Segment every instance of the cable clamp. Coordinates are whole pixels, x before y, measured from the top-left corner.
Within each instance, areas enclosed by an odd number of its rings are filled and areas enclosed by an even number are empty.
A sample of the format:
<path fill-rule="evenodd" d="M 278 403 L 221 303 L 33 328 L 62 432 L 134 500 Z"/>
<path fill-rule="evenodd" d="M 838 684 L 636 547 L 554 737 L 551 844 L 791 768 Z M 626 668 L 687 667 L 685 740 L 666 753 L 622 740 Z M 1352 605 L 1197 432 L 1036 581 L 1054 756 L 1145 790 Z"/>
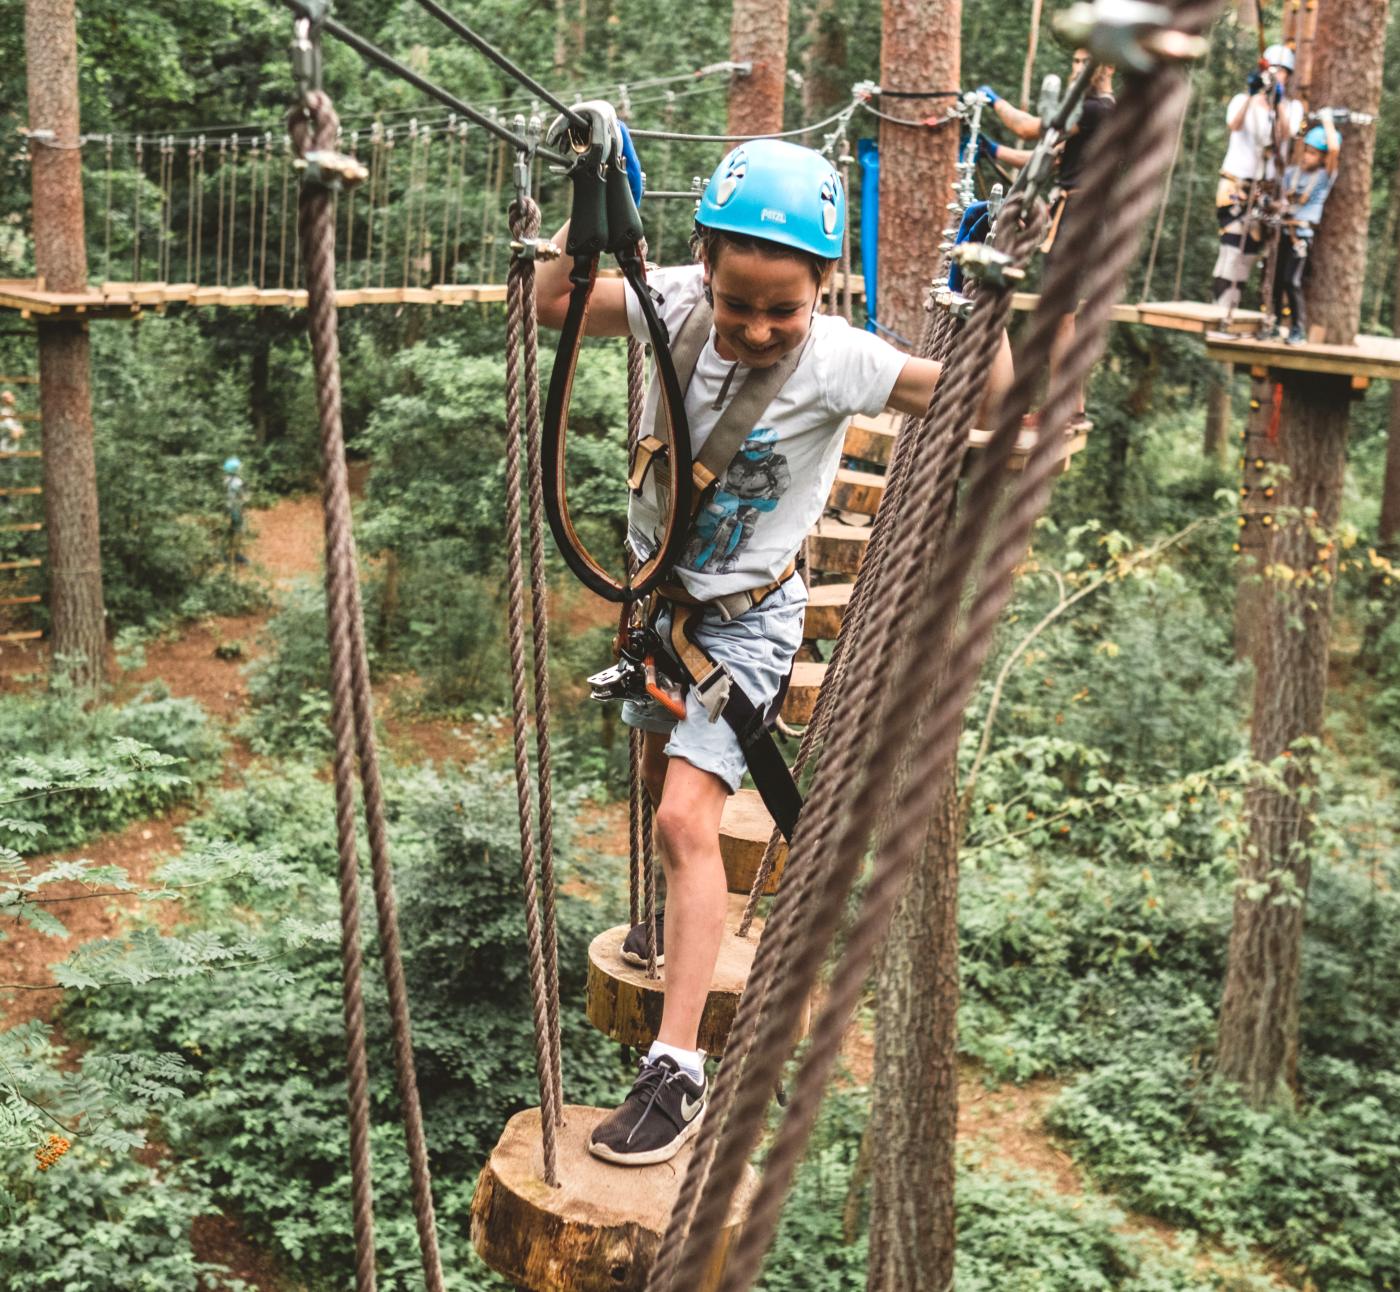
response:
<path fill-rule="evenodd" d="M 979 281 L 1003 289 L 1012 286 L 1025 278 L 1025 270 L 1015 265 L 1010 256 L 983 242 L 966 242 L 953 249 L 953 257 L 967 275 Z"/>
<path fill-rule="evenodd" d="M 1151 72 L 1164 62 L 1193 61 L 1204 56 L 1210 47 L 1204 38 L 1181 31 L 1171 26 L 1173 15 L 1168 7 L 1145 0 L 1080 0 L 1054 19 L 1056 32 L 1068 43 L 1088 49 L 1098 62 L 1144 74 Z"/>
<path fill-rule="evenodd" d="M 353 187 L 368 178 L 368 171 L 358 160 L 347 155 L 329 150 L 315 150 L 293 161 L 293 167 L 302 172 L 304 183 L 323 188 L 329 192 L 337 192 Z"/>
<path fill-rule="evenodd" d="M 552 240 L 537 238 L 513 239 L 509 244 L 514 259 L 532 261 L 554 261 L 562 255 L 561 249 Z"/>

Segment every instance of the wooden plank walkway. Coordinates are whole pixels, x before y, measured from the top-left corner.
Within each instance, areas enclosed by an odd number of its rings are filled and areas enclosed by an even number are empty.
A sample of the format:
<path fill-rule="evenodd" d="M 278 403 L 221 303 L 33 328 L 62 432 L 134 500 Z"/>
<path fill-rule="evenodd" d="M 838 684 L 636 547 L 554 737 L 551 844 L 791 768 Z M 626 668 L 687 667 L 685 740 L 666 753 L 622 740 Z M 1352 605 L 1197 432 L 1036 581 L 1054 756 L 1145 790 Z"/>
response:
<path fill-rule="evenodd" d="M 1293 346 L 1277 340 L 1230 336 L 1212 333 L 1206 337 L 1206 355 L 1215 361 L 1253 366 L 1266 365 L 1270 368 L 1347 376 L 1360 385 L 1371 379 L 1400 380 L 1400 338 L 1360 335 L 1352 346 L 1341 346 L 1310 342 Z"/>

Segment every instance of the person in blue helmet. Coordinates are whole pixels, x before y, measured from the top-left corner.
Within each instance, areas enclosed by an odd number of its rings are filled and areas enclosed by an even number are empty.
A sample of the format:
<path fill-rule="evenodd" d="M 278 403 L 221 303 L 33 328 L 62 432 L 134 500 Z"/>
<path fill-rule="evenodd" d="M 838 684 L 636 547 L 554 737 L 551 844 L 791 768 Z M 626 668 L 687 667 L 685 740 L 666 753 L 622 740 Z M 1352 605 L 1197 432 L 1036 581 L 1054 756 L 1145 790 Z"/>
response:
<path fill-rule="evenodd" d="M 223 463 L 224 488 L 227 523 L 225 546 L 226 561 L 230 566 L 247 564 L 247 558 L 242 550 L 245 530 L 244 511 L 244 498 L 245 484 L 241 476 L 241 460 L 236 456 L 230 456 Z"/>
<path fill-rule="evenodd" d="M 822 289 L 840 255 L 847 213 L 845 192 L 835 168 L 816 151 L 769 138 L 744 143 L 730 151 L 714 170 L 698 207 L 692 241 L 693 263 L 652 272 L 648 285 L 674 344 L 693 315 L 708 331 L 684 396 L 693 450 L 698 452 L 750 375 L 796 356 L 795 365 L 720 478 L 672 575 L 690 599 L 704 607 L 688 629 L 699 647 L 724 667 L 760 711 L 775 699 L 802 639 L 807 590 L 791 570 L 800 545 L 822 513 L 839 464 L 845 429 L 853 414 L 875 415 L 888 408 L 919 415 L 928 408 L 941 370 L 935 361 L 911 357 L 837 316 L 817 312 Z M 643 771 L 668 888 L 664 925 L 658 922 L 658 962 L 665 965 L 665 1012 L 627 1099 L 593 1130 L 592 1153 L 615 1163 L 641 1165 L 669 1160 L 698 1128 L 708 1092 L 698 1032 L 726 922 L 727 888 L 719 841 L 720 814 L 746 772 L 743 752 L 729 724 L 713 720 L 693 688 L 686 690 L 683 719 L 655 701 L 625 701 L 623 721 L 645 732 Z M 623 280 L 599 278 L 586 317 L 590 335 L 647 337 L 640 304 Z M 654 552 L 665 516 L 652 471 L 632 490 L 627 541 L 639 560 Z M 539 319 L 548 327 L 562 326 L 570 290 L 569 263 L 563 259 L 539 264 L 535 281 Z M 638 928 L 623 946 L 623 958 L 641 958 L 646 938 Z M 658 388 L 653 378 L 643 411 L 646 426 L 654 419 Z M 663 641 L 670 640 L 670 607 L 663 605 L 656 625 Z M 727 614 L 737 593 L 748 608 Z M 564 246 L 567 225 L 553 240 Z"/>
<path fill-rule="evenodd" d="M 1287 337 L 1289 344 L 1301 344 L 1307 340 L 1307 315 L 1303 280 L 1316 227 L 1322 216 L 1324 204 L 1334 184 L 1339 161 L 1340 139 L 1328 110 L 1319 113 L 1319 124 L 1313 126 L 1304 137 L 1301 160 L 1284 171 L 1281 194 L 1287 209 L 1279 243 L 1273 307 L 1276 319 L 1283 321 L 1286 309 L 1289 322 Z"/>

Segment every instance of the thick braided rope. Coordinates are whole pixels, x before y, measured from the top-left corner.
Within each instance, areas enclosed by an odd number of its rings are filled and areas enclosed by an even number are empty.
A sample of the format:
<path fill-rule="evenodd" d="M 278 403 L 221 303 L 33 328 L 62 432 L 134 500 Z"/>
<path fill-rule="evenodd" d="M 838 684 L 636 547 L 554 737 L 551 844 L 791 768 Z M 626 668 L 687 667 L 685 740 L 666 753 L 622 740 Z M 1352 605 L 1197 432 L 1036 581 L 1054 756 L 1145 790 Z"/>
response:
<path fill-rule="evenodd" d="M 415 1216 L 426 1286 L 433 1292 L 443 1289 L 431 1185 L 412 1048 L 411 1021 L 404 976 L 381 775 L 379 770 L 341 420 L 335 282 L 335 234 L 331 194 L 318 186 L 305 185 L 299 201 L 308 293 L 308 318 L 317 375 L 323 454 L 323 501 L 327 540 L 328 623 L 332 643 L 333 717 L 337 750 L 335 764 L 338 818 L 347 808 L 353 814 L 352 762 L 341 756 L 340 745 L 353 731 L 364 799 L 382 961 L 389 1003 L 396 1072 L 411 1175 Z M 337 137 L 337 122 L 329 98 L 318 94 L 313 102 L 315 139 L 304 115 L 298 114 L 293 127 L 302 156 L 313 147 L 330 148 Z M 353 823 L 349 839 L 353 863 Z"/>
<path fill-rule="evenodd" d="M 869 640 L 861 644 L 861 668 L 855 669 L 843 707 L 843 721 L 824 753 L 790 850 L 789 870 L 760 943 L 732 1031 L 748 1061 L 742 1070 L 726 1061 L 718 1073 L 710 1109 L 691 1163 L 698 1190 L 701 1170 L 710 1172 L 702 1192 L 694 1192 L 689 1171 L 657 1263 L 668 1271 L 686 1267 L 713 1242 L 746 1159 L 759 1134 L 767 1096 L 767 1083 L 743 1079 L 750 1065 L 759 1072 L 775 1072 L 790 1051 L 797 1017 L 783 1037 L 776 1036 L 774 1002 L 791 995 L 783 990 L 797 971 L 809 982 L 815 977 L 824 940 L 815 914 L 831 905 L 821 899 L 834 888 L 848 889 L 856 867 L 844 858 L 847 875 L 836 881 L 837 853 L 825 851 L 825 843 L 837 835 L 845 794 L 866 761 L 866 717 L 878 712 L 881 697 L 893 684 L 891 671 L 884 667 L 897 615 L 870 615 Z M 999 308 L 984 308 L 975 314 L 939 383 L 931 410 L 909 443 L 910 467 L 925 466 L 941 487 L 934 489 L 910 487 L 892 499 L 890 551 L 896 557 L 922 553 L 924 544 L 898 539 L 910 515 L 929 516 L 949 502 L 971 416 L 1010 309 L 1009 293 L 1002 292 Z M 878 595 L 884 605 L 905 605 L 898 593 L 886 596 L 885 578 L 899 581 L 903 566 L 896 559 L 882 579 Z M 695 1207 L 688 1225 L 680 1212 L 683 1205 Z M 803 958 L 804 970 L 795 970 L 795 957 L 813 946 Z M 1033 242 L 1029 231 L 1024 238 L 1027 255 Z M 917 463 L 921 450 L 931 461 Z"/>
<path fill-rule="evenodd" d="M 543 497 L 542 432 L 539 401 L 538 336 L 533 261 L 525 260 L 520 268 L 523 306 L 525 421 L 527 458 L 534 699 L 542 928 L 548 1023 L 554 1062 L 551 1072 L 556 1113 L 562 1119 L 563 1100 L 554 835 L 552 749 L 548 638 L 548 585 L 545 568 L 545 521 Z M 538 206 L 528 196 L 508 208 L 513 239 L 534 238 L 538 233 L 541 219 Z"/>
<path fill-rule="evenodd" d="M 841 689 L 844 720 L 831 747 L 825 748 L 815 784 L 800 818 L 783 884 L 757 951 L 707 1112 L 649 1287 L 656 1289 L 671 1288 L 677 1266 L 688 1266 L 686 1246 L 699 1199 L 706 1186 L 718 1143 L 744 1077 L 771 983 L 784 972 L 794 945 L 802 939 L 817 895 L 827 880 L 820 851 L 808 863 L 803 839 L 821 842 L 835 826 L 843 781 L 861 758 L 864 744 L 862 714 L 872 712 L 885 676 L 877 666 L 859 671 L 850 705 Z M 984 377 L 1009 309 L 1009 297 L 1004 311 L 995 320 L 983 319 L 965 332 L 976 341 L 942 375 L 931 413 L 905 429 L 902 445 L 898 439 L 891 470 L 900 480 L 916 456 L 931 449 L 936 465 L 946 461 L 955 434 L 946 412 L 936 431 L 934 411 L 961 407 L 953 396 L 964 392 L 978 374 Z M 883 597 L 885 536 L 895 533 L 907 511 L 928 512 L 903 506 L 908 493 L 896 489 L 877 515 L 876 528 L 856 585 L 861 596 Z M 869 655 L 862 628 L 859 658 L 879 660 L 881 633 L 889 629 L 890 616 L 871 615 L 867 622 L 877 638 Z M 925 321 L 925 339 L 934 344 L 953 335 L 941 325 Z M 727 1199 L 742 1165 L 727 1168 L 732 1179 L 720 1190 Z M 1024 240 L 1028 254 L 1036 233 L 1027 230 Z M 891 537 L 890 550 L 900 550 Z"/>
<path fill-rule="evenodd" d="M 334 503 L 340 487 L 348 488 L 343 456 L 333 450 L 339 437 L 341 396 L 333 284 L 333 246 L 327 255 L 321 245 L 334 237 L 329 225 L 330 197 L 324 190 L 305 185 L 300 193 L 299 228 L 307 247 L 308 324 L 314 360 L 323 455 L 322 497 L 326 547 L 327 630 L 330 654 L 334 780 L 341 918 L 342 995 L 347 1045 L 347 1085 L 357 1292 L 371 1292 L 376 1287 L 372 1174 L 360 935 L 359 885 L 354 793 L 354 743 L 345 547 L 347 535 Z M 308 137 L 312 128 L 298 109 L 290 123 L 301 153 L 317 145 Z M 319 111 L 317 136 L 334 139 L 335 120 Z"/>
<path fill-rule="evenodd" d="M 882 717 L 894 724 L 900 708 L 917 712 L 887 730 L 892 737 L 857 798 L 878 801 L 899 757 L 909 756 L 908 787 L 928 785 L 955 753 L 958 722 L 990 642 L 992 627 L 1010 591 L 1013 566 L 1044 503 L 1057 454 L 1054 441 L 1071 412 L 1074 387 L 1101 346 L 1110 305 L 1120 291 L 1167 160 L 1175 118 L 1184 105 L 1184 88 L 1177 73 L 1156 72 L 1142 92 L 1124 105 L 1120 142 L 1132 138 L 1140 150 L 1109 205 L 1104 263 L 1091 276 L 1077 357 L 1055 375 L 1042 422 L 1042 435 L 1013 500 L 1002 519 L 1003 530 L 979 580 L 975 607 L 951 651 L 926 654 L 912 671 L 903 695 L 891 694 Z M 789 1113 L 770 1153 L 765 1177 L 722 1285 L 726 1292 L 740 1292 L 752 1285 L 815 1116 L 821 1095 L 867 973 L 924 836 L 926 806 L 917 787 L 895 804 L 889 832 L 877 855 L 874 873 L 826 1002 L 814 1028 Z M 944 567 L 932 584 L 933 598 L 909 634 L 916 640 L 953 627 L 962 580 L 955 584 Z M 1106 138 L 1091 165 L 1093 192 L 1111 180 L 1118 153 Z M 937 672 L 948 665 L 948 683 L 927 707 L 899 703 L 937 684 Z M 1051 278 L 1044 293 L 1049 303 L 1065 302 L 1064 284 Z M 867 828 L 875 815 L 858 803 L 848 830 L 863 820 Z M 1080 233 L 1096 233 L 1097 212 L 1085 212 Z M 982 525 L 969 504 L 962 530 Z M 1002 418 L 998 434 L 1017 424 Z"/>
<path fill-rule="evenodd" d="M 514 765 L 519 823 L 522 885 L 533 1010 L 537 1074 L 540 1092 L 544 1179 L 551 1186 L 558 1186 L 556 1133 L 562 1111 L 556 1106 L 554 1073 L 557 1061 L 550 1026 L 536 872 L 532 801 L 527 745 L 527 708 L 524 645 L 525 596 L 521 542 L 521 444 L 523 433 L 520 402 L 522 335 L 525 313 L 523 259 L 513 256 L 507 275 L 505 522 L 508 571 L 508 621 Z"/>
<path fill-rule="evenodd" d="M 842 710 L 848 659 L 861 656 L 871 586 L 879 586 L 887 535 L 896 509 L 892 501 L 901 491 L 913 439 L 927 419 L 906 414 L 896 438 L 881 500 L 851 598 L 841 623 L 831 661 L 811 719 L 802 737 L 793 769 L 794 780 L 801 777 L 815 751 L 822 746 L 834 714 Z M 761 897 L 767 887 L 783 840 L 780 830 L 773 829 L 759 864 L 737 931 L 739 937 L 747 937 Z M 933 358 L 946 349 L 953 332 L 943 325 L 951 321 L 947 312 L 929 307 L 921 330 L 920 357 Z"/>

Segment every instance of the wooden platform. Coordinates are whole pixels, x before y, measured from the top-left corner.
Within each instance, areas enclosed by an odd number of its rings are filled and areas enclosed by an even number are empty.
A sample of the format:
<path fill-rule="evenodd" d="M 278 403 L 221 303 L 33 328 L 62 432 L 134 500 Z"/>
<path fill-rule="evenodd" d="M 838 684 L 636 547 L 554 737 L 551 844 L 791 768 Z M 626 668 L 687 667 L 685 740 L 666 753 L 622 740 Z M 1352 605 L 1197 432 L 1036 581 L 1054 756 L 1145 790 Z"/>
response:
<path fill-rule="evenodd" d="M 788 691 L 781 709 L 781 716 L 789 726 L 804 726 L 810 721 L 827 669 L 827 664 L 798 661 L 793 666 Z"/>
<path fill-rule="evenodd" d="M 24 318 L 133 318 L 149 309 L 162 313 L 173 307 L 194 308 L 215 306 L 229 308 L 305 308 L 306 290 L 233 285 L 216 287 L 163 283 L 107 283 L 83 293 L 61 293 L 44 290 L 37 280 L 0 280 L 0 307 L 19 311 Z M 428 287 L 343 287 L 336 292 L 338 307 L 415 304 L 457 306 L 472 303 L 497 303 L 505 301 L 505 284 L 441 284 Z"/>
<path fill-rule="evenodd" d="M 517 1287 L 540 1292 L 643 1292 L 693 1150 L 688 1143 L 672 1161 L 655 1166 L 621 1167 L 593 1158 L 587 1147 L 588 1136 L 608 1111 L 566 1104 L 557 1143 L 559 1188 L 544 1184 L 539 1109 L 528 1109 L 513 1116 L 480 1176 L 472 1205 L 471 1240 L 483 1261 Z M 718 1286 L 730 1244 L 749 1208 L 757 1177 L 748 1166 L 731 1203 L 729 1222 L 704 1269 L 694 1271 L 686 1284 L 700 1292 L 711 1292 Z"/>
<path fill-rule="evenodd" d="M 804 639 L 834 641 L 837 637 L 855 586 L 849 583 L 813 585 L 809 590 L 809 595 L 804 624 Z"/>
<path fill-rule="evenodd" d="M 1298 345 L 1289 345 L 1282 341 L 1210 333 L 1206 339 L 1206 351 L 1209 358 L 1222 362 L 1251 366 L 1260 365 L 1291 371 L 1304 371 L 1350 377 L 1364 381 L 1372 379 L 1393 380 L 1400 379 L 1400 338 L 1360 335 L 1352 346 L 1341 346 L 1310 342 Z"/>
<path fill-rule="evenodd" d="M 1237 310 L 1226 328 L 1226 312 L 1223 308 L 1203 302 L 1183 301 L 1177 302 L 1117 303 L 1111 307 L 1110 318 L 1113 322 L 1134 324 L 1201 335 L 1211 331 L 1228 331 L 1232 333 L 1253 333 L 1264 318 L 1258 311 Z M 1034 293 L 1014 293 L 1013 308 L 1018 311 L 1032 311 L 1038 306 L 1040 297 Z"/>
<path fill-rule="evenodd" d="M 872 530 L 870 525 L 850 525 L 829 517 L 824 517 L 810 534 L 807 543 L 808 562 L 813 569 L 834 573 L 856 574 L 867 550 Z"/>

